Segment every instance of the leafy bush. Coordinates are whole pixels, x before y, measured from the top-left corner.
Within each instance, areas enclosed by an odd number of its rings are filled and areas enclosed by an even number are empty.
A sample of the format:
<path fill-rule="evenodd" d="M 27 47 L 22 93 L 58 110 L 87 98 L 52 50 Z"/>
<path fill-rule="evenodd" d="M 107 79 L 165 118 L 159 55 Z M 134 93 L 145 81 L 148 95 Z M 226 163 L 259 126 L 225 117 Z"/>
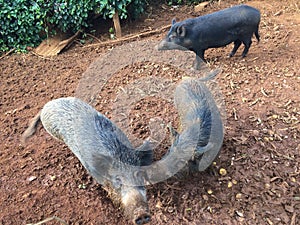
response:
<path fill-rule="evenodd" d="M 134 18 L 135 18 L 144 11 L 144 0 L 123 0 L 119 1 L 111 0 L 97 0 L 100 2 L 99 6 L 98 13 L 102 14 L 105 18 L 107 17 L 112 18 L 116 11 L 118 12 L 121 19 L 126 19 L 128 14 L 128 7 Z"/>
<path fill-rule="evenodd" d="M 146 8 L 146 0 L 133 0 L 128 6 L 128 15 L 130 15 L 132 19 L 136 19 L 137 18 L 143 13 L 145 8 Z"/>
<path fill-rule="evenodd" d="M 41 6 L 44 1 L 42 0 L 36 0 L 35 2 L 26 0 L 16 0 L 12 1 L 8 0 L 0 0 L 0 10 L 1 8 L 0 17 L 0 51 L 6 51 L 11 48 L 15 48 L 19 50 L 25 50 L 26 46 L 34 46 L 39 43 L 41 39 L 40 34 L 44 29 L 44 22 L 45 12 Z"/>
<path fill-rule="evenodd" d="M 7 51 L 8 49 L 15 48 L 22 51 L 26 49 L 27 46 L 35 46 L 40 43 L 43 38 L 41 34 L 48 35 L 48 30 L 54 30 L 58 29 L 64 32 L 70 32 L 74 33 L 81 29 L 89 27 L 91 20 L 96 14 L 100 14 L 105 18 L 112 18 L 116 11 L 118 11 L 120 18 L 123 19 L 127 17 L 128 13 L 132 13 L 132 16 L 135 17 L 144 11 L 144 0 L 122 0 L 120 1 L 112 0 L 38 0 L 0 0 L 0 51 Z"/>
<path fill-rule="evenodd" d="M 54 27 L 64 32 L 76 32 L 81 29 L 89 26 L 88 22 L 89 22 L 90 17 L 94 14 L 95 8 L 102 1 L 98 0 L 67 0 L 69 1 L 63 0 L 51 0 L 49 1 L 45 1 L 44 6 L 48 11 L 46 19 L 48 26 L 49 24 L 52 28 Z"/>

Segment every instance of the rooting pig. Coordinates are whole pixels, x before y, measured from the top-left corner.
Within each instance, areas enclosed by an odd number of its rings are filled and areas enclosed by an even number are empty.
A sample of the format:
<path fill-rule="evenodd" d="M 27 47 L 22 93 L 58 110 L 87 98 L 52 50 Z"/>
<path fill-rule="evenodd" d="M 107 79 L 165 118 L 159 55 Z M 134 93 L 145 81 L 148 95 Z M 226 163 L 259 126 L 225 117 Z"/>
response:
<path fill-rule="evenodd" d="M 181 133 L 178 133 L 174 128 L 170 127 L 172 144 L 170 152 L 179 145 L 182 145 L 187 139 L 182 137 L 183 132 L 188 136 L 194 136 L 197 138 L 197 142 L 193 156 L 185 168 L 183 168 L 181 172 L 190 172 L 203 171 L 210 166 L 213 161 L 218 155 L 223 142 L 224 132 L 222 119 L 219 110 L 211 93 L 205 84 L 201 80 L 193 78 L 189 78 L 180 82 L 176 88 L 174 97 L 175 107 L 177 108 L 180 118 L 181 128 L 180 126 Z M 195 127 L 197 127 L 196 134 L 195 133 Z"/>
<path fill-rule="evenodd" d="M 152 151 L 146 143 L 139 148 L 135 150 L 131 145 L 125 134 L 119 129 L 107 118 L 92 107 L 79 99 L 72 97 L 67 98 L 61 98 L 53 100 L 45 104 L 43 108 L 33 119 L 30 125 L 22 136 L 23 144 L 26 139 L 34 134 L 40 121 L 41 121 L 46 131 L 56 138 L 64 142 L 78 158 L 83 165 L 87 170 L 108 192 L 114 203 L 121 205 L 127 218 L 135 224 L 139 225 L 148 223 L 151 219 L 149 212 L 146 194 L 146 190 L 144 186 L 130 186 L 125 184 L 124 177 L 120 176 L 111 169 L 114 162 L 121 162 L 128 165 L 139 166 L 145 166 L 151 164 L 152 160 Z"/>
<path fill-rule="evenodd" d="M 165 39 L 162 40 L 157 46 L 157 50 L 170 50 L 174 49 L 183 50 L 189 50 L 196 53 L 196 58 L 194 66 L 195 69 L 199 69 L 201 61 L 205 61 L 204 56 L 205 49 L 222 47 L 234 42 L 234 46 L 233 49 L 229 55 L 230 57 L 234 56 L 239 47 L 243 43 L 245 47 L 242 53 L 242 57 L 246 56 L 250 47 L 252 42 L 251 39 L 254 33 L 256 38 L 259 42 L 260 37 L 258 31 L 260 20 L 260 12 L 255 8 L 245 5 L 238 5 L 226 9 L 202 16 L 196 18 L 192 18 L 179 22 L 174 19 L 172 21 L 172 25 Z"/>

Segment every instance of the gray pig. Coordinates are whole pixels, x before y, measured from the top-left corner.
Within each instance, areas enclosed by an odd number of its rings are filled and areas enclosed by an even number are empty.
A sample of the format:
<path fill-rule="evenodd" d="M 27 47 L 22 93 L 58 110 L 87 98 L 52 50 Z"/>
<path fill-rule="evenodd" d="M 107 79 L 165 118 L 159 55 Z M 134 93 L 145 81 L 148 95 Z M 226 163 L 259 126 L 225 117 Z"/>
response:
<path fill-rule="evenodd" d="M 170 128 L 173 142 L 168 154 L 173 151 L 173 149 L 183 144 L 179 142 L 185 142 L 187 138 L 182 138 L 181 136 L 183 132 L 187 134 L 191 134 L 186 136 L 197 136 L 197 142 L 193 156 L 189 161 L 186 167 L 181 170 L 178 174 L 200 171 L 204 171 L 213 161 L 219 153 L 223 140 L 224 135 L 222 118 L 214 99 L 206 85 L 198 79 L 190 78 L 180 82 L 176 88 L 174 98 L 175 106 L 178 111 L 180 119 L 180 126 L 181 134 L 179 133 L 171 127 Z M 199 128 L 195 131 L 195 126 Z"/>
<path fill-rule="evenodd" d="M 168 50 L 175 49 L 192 51 L 196 53 L 196 60 L 194 66 L 195 69 L 199 69 L 201 61 L 205 61 L 204 56 L 205 49 L 222 47 L 234 42 L 234 47 L 229 56 L 232 57 L 243 42 L 245 47 L 242 54 L 242 58 L 246 56 L 251 45 L 252 41 L 251 39 L 254 33 L 259 42 L 259 36 L 258 31 L 260 20 L 260 12 L 255 8 L 245 5 L 238 5 L 226 9 L 202 16 L 185 20 L 181 22 L 177 22 L 173 19 L 171 28 L 166 37 L 158 44 L 157 49 L 160 50 Z"/>
<path fill-rule="evenodd" d="M 33 119 L 30 125 L 22 136 L 23 144 L 26 139 L 34 134 L 39 123 L 41 121 L 46 131 L 56 138 L 64 142 L 72 151 L 91 175 L 106 189 L 114 202 L 121 205 L 127 218 L 137 225 L 148 223 L 151 218 L 149 212 L 146 194 L 146 190 L 144 186 L 130 186 L 125 184 L 124 177 L 119 177 L 111 171 L 112 163 L 118 161 L 128 165 L 139 166 L 148 165 L 152 163 L 152 151 L 146 142 L 139 150 L 134 150 L 124 133 L 119 129 L 106 117 L 84 102 L 76 98 L 70 97 L 66 98 L 60 98 L 46 103 L 43 108 Z"/>

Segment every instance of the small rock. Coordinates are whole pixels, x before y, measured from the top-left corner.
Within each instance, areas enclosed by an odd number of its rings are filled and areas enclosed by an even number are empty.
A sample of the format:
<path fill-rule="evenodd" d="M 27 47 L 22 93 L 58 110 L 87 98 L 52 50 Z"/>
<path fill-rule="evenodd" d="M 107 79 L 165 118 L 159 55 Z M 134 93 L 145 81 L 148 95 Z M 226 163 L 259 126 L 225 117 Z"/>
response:
<path fill-rule="evenodd" d="M 87 188 L 86 184 L 82 183 L 84 184 L 79 184 L 78 187 L 80 189 L 86 189 Z"/>
<path fill-rule="evenodd" d="M 30 177 L 26 179 L 30 182 L 31 182 L 37 179 L 37 177 L 35 176 L 30 176 Z"/>
<path fill-rule="evenodd" d="M 268 191 L 271 187 L 272 186 L 268 183 L 267 184 L 266 182 L 265 187 Z"/>
<path fill-rule="evenodd" d="M 240 217 L 244 217 L 244 216 L 243 212 L 237 211 L 238 210 L 235 211 L 238 216 Z"/>
<path fill-rule="evenodd" d="M 207 195 L 203 195 L 202 197 L 205 201 L 209 201 L 207 200 L 209 199 Z"/>
<path fill-rule="evenodd" d="M 241 199 L 242 198 L 242 194 L 241 193 L 237 193 L 236 195 L 236 199 Z"/>
<path fill-rule="evenodd" d="M 184 194 L 184 196 L 183 194 L 181 198 L 185 200 L 188 199 L 188 195 L 186 194 Z"/>
<path fill-rule="evenodd" d="M 156 205 L 156 208 L 160 208 L 158 209 L 162 208 L 162 204 L 161 201 L 158 201 Z"/>
<path fill-rule="evenodd" d="M 293 213 L 294 212 L 294 208 L 293 207 L 289 205 L 285 205 L 284 207 L 287 212 Z"/>
<path fill-rule="evenodd" d="M 174 212 L 174 208 L 170 206 L 167 208 L 168 213 L 169 212 L 170 213 Z"/>

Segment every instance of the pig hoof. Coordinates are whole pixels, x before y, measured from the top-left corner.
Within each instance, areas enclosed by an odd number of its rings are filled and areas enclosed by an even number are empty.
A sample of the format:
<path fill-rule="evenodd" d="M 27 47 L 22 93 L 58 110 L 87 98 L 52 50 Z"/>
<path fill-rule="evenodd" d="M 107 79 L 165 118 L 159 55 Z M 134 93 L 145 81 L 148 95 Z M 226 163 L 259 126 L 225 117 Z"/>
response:
<path fill-rule="evenodd" d="M 134 224 L 139 225 L 145 224 L 150 222 L 151 218 L 149 215 L 143 215 L 139 216 L 139 217 L 135 219 Z"/>

